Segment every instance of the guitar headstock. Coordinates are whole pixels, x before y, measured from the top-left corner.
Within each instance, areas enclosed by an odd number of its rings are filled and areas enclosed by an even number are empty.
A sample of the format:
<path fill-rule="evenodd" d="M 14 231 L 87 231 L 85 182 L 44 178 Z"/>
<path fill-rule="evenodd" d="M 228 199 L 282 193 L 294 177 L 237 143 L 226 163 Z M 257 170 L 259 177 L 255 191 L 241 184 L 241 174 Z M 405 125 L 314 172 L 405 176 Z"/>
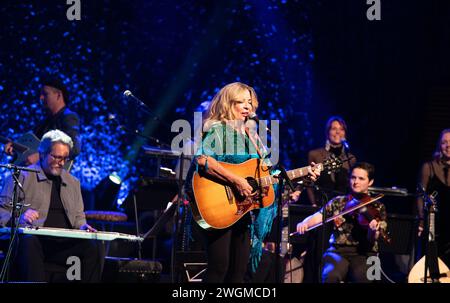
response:
<path fill-rule="evenodd" d="M 331 155 L 326 159 L 324 160 L 322 164 L 323 166 L 323 171 L 325 171 L 329 173 L 339 170 L 343 165 L 343 161 L 339 158 L 333 154 L 329 154 Z"/>

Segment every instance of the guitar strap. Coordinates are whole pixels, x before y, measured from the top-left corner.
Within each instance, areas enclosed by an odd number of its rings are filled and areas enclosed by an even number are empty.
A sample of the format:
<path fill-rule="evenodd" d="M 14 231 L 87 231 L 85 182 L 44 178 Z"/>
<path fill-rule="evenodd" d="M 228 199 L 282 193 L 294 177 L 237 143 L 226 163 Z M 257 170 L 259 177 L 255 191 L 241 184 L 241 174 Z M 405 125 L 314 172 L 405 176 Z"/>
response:
<path fill-rule="evenodd" d="M 245 131 L 250 140 L 252 144 L 255 148 L 260 158 L 263 159 L 265 158 L 264 154 L 263 154 L 258 146 L 258 145 L 254 138 L 251 134 L 248 127 L 245 127 Z M 259 141 L 261 144 L 261 146 L 263 146 L 261 141 L 260 140 L 258 136 Z"/>

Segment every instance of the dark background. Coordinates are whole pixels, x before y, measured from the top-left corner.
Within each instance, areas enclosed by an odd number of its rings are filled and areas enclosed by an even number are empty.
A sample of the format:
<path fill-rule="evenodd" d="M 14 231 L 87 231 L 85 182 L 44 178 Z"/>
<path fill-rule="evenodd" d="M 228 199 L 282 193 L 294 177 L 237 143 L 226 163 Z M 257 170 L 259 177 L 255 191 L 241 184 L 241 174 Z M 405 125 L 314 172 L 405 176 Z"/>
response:
<path fill-rule="evenodd" d="M 67 21 L 65 0 L 46 1 L 2 1 L 0 7 L 1 22 L 0 43 L 0 118 L 1 134 L 15 138 L 39 122 L 42 111 L 37 101 L 40 78 L 48 74 L 56 74 L 63 78 L 71 93 L 70 107 L 81 115 L 83 150 L 72 172 L 82 181 L 83 188 L 92 189 L 112 171 L 119 171 L 126 179 L 121 194 L 122 201 L 140 176 L 153 176 L 155 169 L 155 161 L 144 155 L 139 148 L 144 142 L 107 121 L 108 113 L 116 114 L 118 122 L 132 129 L 138 129 L 169 143 L 174 136 L 169 125 L 176 119 L 193 120 L 193 112 L 201 102 L 210 100 L 220 87 L 229 82 L 241 81 L 255 87 L 260 100 L 259 116 L 263 119 L 280 119 L 282 159 L 289 168 L 306 164 L 307 150 L 324 145 L 324 125 L 329 115 L 342 115 L 349 126 L 348 138 L 353 152 L 359 159 L 374 163 L 376 167 L 376 185 L 405 187 L 414 192 L 418 171 L 422 162 L 430 158 L 440 131 L 449 126 L 450 76 L 450 5 L 448 1 L 381 1 L 381 21 L 368 21 L 365 14 L 369 7 L 364 0 L 330 1 L 122 1 L 81 1 L 81 21 Z M 143 101 L 165 124 L 153 122 L 137 103 L 123 98 L 121 93 L 128 88 Z"/>

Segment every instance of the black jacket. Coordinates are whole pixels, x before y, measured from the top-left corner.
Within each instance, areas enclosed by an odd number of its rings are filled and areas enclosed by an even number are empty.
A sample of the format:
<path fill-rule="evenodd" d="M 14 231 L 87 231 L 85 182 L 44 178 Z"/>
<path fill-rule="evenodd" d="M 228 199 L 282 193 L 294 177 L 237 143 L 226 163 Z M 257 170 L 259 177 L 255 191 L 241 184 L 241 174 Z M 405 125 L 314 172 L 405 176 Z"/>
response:
<path fill-rule="evenodd" d="M 70 153 L 70 158 L 73 159 L 79 154 L 81 149 L 80 134 L 80 125 L 79 116 L 75 112 L 71 111 L 68 107 L 63 107 L 59 112 L 52 116 L 48 117 L 44 120 L 35 128 L 34 133 L 40 140 L 46 132 L 52 130 L 57 129 L 62 131 L 71 137 L 74 145 Z"/>

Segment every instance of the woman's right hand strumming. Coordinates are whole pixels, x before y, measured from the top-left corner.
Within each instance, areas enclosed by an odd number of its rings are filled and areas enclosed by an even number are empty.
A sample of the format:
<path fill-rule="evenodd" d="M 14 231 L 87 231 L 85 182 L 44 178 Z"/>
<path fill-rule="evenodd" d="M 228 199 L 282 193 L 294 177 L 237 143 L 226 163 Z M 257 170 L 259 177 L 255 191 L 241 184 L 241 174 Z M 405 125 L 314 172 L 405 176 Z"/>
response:
<path fill-rule="evenodd" d="M 233 181 L 233 183 L 236 188 L 241 196 L 246 197 L 251 196 L 253 191 L 253 189 L 252 187 L 245 178 L 238 176 L 236 176 Z"/>

